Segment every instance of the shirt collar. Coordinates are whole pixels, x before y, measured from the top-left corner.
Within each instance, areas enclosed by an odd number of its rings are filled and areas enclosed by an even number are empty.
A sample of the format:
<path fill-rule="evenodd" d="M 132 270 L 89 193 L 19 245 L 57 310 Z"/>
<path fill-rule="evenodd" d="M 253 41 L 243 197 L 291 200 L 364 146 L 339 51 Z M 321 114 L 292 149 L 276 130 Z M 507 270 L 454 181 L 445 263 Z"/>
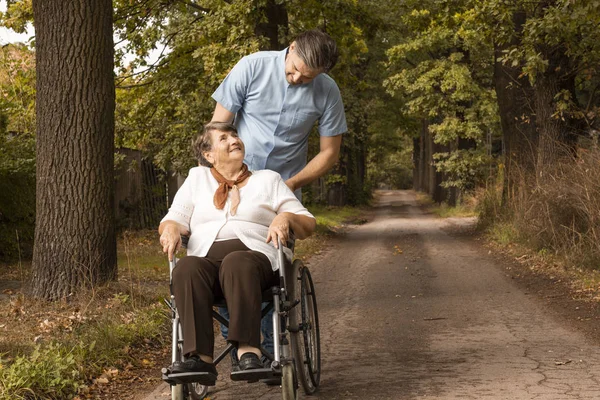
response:
<path fill-rule="evenodd" d="M 284 69 L 285 67 L 286 56 L 289 50 L 289 47 L 286 47 L 286 48 L 280 51 L 279 52 L 278 59 L 280 60 L 278 64 L 283 65 Z"/>

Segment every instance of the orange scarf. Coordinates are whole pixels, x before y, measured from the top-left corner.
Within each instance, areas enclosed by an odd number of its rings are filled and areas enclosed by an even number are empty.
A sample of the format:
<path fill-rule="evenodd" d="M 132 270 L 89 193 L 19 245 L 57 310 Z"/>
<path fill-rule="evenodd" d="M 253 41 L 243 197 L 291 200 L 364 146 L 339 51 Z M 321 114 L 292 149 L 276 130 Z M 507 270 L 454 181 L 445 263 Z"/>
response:
<path fill-rule="evenodd" d="M 213 176 L 219 184 L 218 188 L 215 192 L 213 202 L 216 208 L 220 210 L 224 208 L 230 190 L 231 188 L 231 204 L 230 213 L 232 216 L 236 214 L 240 200 L 239 191 L 237 185 L 241 183 L 248 178 L 251 174 L 246 164 L 243 164 L 241 172 L 237 179 L 234 181 L 225 179 L 213 166 L 210 170 Z"/>

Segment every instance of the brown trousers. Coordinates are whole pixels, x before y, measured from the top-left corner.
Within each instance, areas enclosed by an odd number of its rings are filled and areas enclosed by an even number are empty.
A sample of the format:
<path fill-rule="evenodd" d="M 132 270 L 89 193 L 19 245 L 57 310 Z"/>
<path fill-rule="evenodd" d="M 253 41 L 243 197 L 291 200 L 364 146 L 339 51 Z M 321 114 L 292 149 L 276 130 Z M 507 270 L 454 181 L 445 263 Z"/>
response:
<path fill-rule="evenodd" d="M 248 249 L 241 241 L 236 239 L 213 243 L 206 257 L 187 256 L 179 260 L 173 271 L 173 291 L 183 330 L 183 354 L 188 355 L 197 353 L 213 357 L 214 349 L 214 336 L 212 318 L 212 309 L 215 297 L 225 298 L 230 316 L 228 341 L 234 344 L 244 343 L 260 348 L 260 332 L 262 292 L 278 282 L 278 273 L 274 272 L 268 258 L 262 253 Z"/>

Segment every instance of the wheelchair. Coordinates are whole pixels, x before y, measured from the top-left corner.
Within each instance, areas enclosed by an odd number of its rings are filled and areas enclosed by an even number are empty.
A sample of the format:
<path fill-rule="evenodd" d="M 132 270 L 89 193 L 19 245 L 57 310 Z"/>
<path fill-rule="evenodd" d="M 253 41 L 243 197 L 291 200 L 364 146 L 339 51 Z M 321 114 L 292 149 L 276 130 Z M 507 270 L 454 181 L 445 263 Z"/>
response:
<path fill-rule="evenodd" d="M 251 383 L 266 379 L 281 379 L 282 396 L 283 400 L 297 400 L 298 388 L 302 386 L 304 393 L 310 395 L 316 392 L 320 382 L 321 365 L 320 352 L 320 340 L 317 305 L 314 287 L 310 272 L 303 264 L 301 260 L 295 259 L 291 265 L 287 262 L 280 242 L 277 260 L 279 268 L 279 285 L 271 288 L 263 293 L 263 301 L 270 303 L 262 311 L 262 318 L 273 308 L 273 325 L 274 355 L 261 347 L 261 352 L 270 362 L 265 368 L 242 371 L 232 369 L 231 380 Z M 166 368 L 162 368 L 162 379 L 171 385 L 171 400 L 201 400 L 207 396 L 209 387 L 200 383 L 209 373 L 172 373 Z M 164 299 L 171 312 L 172 322 L 172 362 L 183 360 L 182 348 L 183 344 L 183 333 L 173 293 L 169 299 Z M 226 347 L 214 360 L 215 367 L 235 348 L 230 342 Z M 212 308 L 213 318 L 228 327 L 228 321 Z M 172 293 L 172 277 L 177 259 L 169 261 L 171 293 Z M 215 307 L 226 306 L 225 299 L 215 299 Z M 293 249 L 293 241 L 287 245 Z"/>

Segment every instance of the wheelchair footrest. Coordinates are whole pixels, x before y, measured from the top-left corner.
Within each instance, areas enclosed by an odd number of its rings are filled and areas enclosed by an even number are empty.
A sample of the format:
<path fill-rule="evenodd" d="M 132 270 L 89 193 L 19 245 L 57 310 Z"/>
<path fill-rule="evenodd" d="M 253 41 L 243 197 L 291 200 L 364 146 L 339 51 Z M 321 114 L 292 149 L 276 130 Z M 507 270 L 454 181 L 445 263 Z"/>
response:
<path fill-rule="evenodd" d="M 262 368 L 260 369 L 254 369 L 242 371 L 238 370 L 239 371 L 232 371 L 230 376 L 232 381 L 241 381 L 256 382 L 260 380 L 272 378 L 275 376 L 273 370 L 270 368 Z"/>
<path fill-rule="evenodd" d="M 217 376 L 209 372 L 197 372 L 175 373 L 171 373 L 165 368 L 163 368 L 162 375 L 163 380 L 171 385 L 193 383 L 199 383 L 203 385 L 210 386 L 214 386 L 216 383 Z"/>

